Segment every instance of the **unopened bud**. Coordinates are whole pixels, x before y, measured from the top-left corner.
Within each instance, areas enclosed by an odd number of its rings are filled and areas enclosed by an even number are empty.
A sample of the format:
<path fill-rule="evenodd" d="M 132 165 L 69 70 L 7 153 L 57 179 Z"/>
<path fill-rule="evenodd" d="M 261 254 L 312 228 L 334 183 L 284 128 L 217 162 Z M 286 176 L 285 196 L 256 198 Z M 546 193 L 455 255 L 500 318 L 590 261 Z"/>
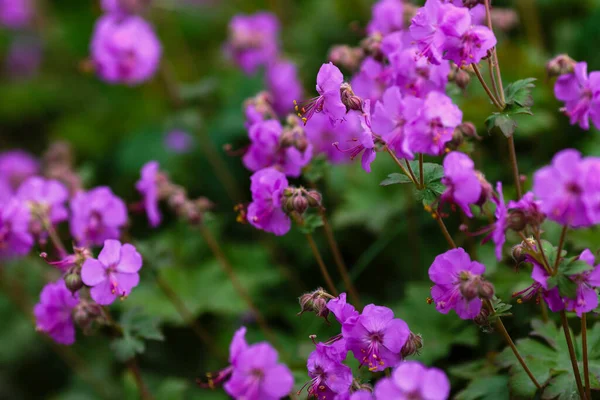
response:
<path fill-rule="evenodd" d="M 285 197 L 290 197 L 295 193 L 295 189 L 290 187 L 284 189 L 283 193 Z"/>
<path fill-rule="evenodd" d="M 331 48 L 329 54 L 328 59 L 336 65 L 341 66 L 351 71 L 357 70 L 364 56 L 363 50 L 360 48 L 355 48 L 345 45 L 338 45 Z"/>
<path fill-rule="evenodd" d="M 481 184 L 481 192 L 480 197 L 475 204 L 482 206 L 486 203 L 491 196 L 493 192 L 493 188 L 491 184 L 487 181 L 483 173 L 479 171 L 475 171 L 476 176 Z"/>
<path fill-rule="evenodd" d="M 466 89 L 466 88 L 470 82 L 471 77 L 467 71 L 463 69 L 459 68 L 456 72 L 454 79 L 454 81 L 458 87 L 462 89 Z"/>
<path fill-rule="evenodd" d="M 479 291 L 479 279 L 470 279 L 470 280 L 462 282 L 459 287 L 462 295 L 465 299 L 469 301 L 478 297 Z"/>
<path fill-rule="evenodd" d="M 353 110 L 362 112 L 362 99 L 355 95 L 350 84 L 348 83 L 343 83 L 340 87 L 341 101 L 346 107 L 347 111 Z"/>
<path fill-rule="evenodd" d="M 485 307 L 482 307 L 480 313 L 472 320 L 485 331 L 487 332 L 491 332 L 493 328 L 491 326 L 488 319 L 490 314 L 489 310 Z"/>
<path fill-rule="evenodd" d="M 99 304 L 85 300 L 82 300 L 75 308 L 73 314 L 73 319 L 76 324 L 81 328 L 86 335 L 90 334 L 92 326 L 95 322 L 102 324 L 107 322 L 102 308 Z"/>
<path fill-rule="evenodd" d="M 309 204 L 307 200 L 302 194 L 299 193 L 294 196 L 292 200 L 293 210 L 300 214 L 303 214 L 306 210 L 308 208 Z"/>
<path fill-rule="evenodd" d="M 527 219 L 525 214 L 522 210 L 518 209 L 514 209 L 509 212 L 507 220 L 507 224 L 508 228 L 518 232 L 526 228 L 527 224 Z"/>
<path fill-rule="evenodd" d="M 560 76 L 560 75 L 573 73 L 576 63 L 572 58 L 565 54 L 562 54 L 557 56 L 552 59 L 546 64 L 546 68 L 547 74 L 549 78 L 554 77 Z"/>
<path fill-rule="evenodd" d="M 373 58 L 378 61 L 383 61 L 384 55 L 381 48 L 383 37 L 379 32 L 375 32 L 366 38 L 362 40 L 360 44 L 362 49 L 365 54 Z"/>
<path fill-rule="evenodd" d="M 329 310 L 327 307 L 327 303 L 329 299 L 334 297 L 330 295 L 321 288 L 319 288 L 313 292 L 305 293 L 299 298 L 299 302 L 301 307 L 301 311 L 296 315 L 301 315 L 305 312 L 314 312 L 318 316 L 324 318 L 328 323 L 327 318 L 329 314 Z"/>
<path fill-rule="evenodd" d="M 471 122 L 467 121 L 460 124 L 457 129 L 459 129 L 462 134 L 466 137 L 472 138 L 481 139 L 479 135 L 478 137 L 476 126 Z"/>
<path fill-rule="evenodd" d="M 308 191 L 306 199 L 307 197 L 308 205 L 311 207 L 318 207 L 321 205 L 322 197 L 320 193 L 316 191 L 312 190 L 314 191 Z"/>
<path fill-rule="evenodd" d="M 415 334 L 411 331 L 409 337 L 401 351 L 401 354 L 403 358 L 416 354 L 418 354 L 419 350 L 423 347 L 423 342 L 422 338 L 420 334 Z"/>
<path fill-rule="evenodd" d="M 80 275 L 80 274 L 74 272 L 66 275 L 64 279 L 66 287 L 74 294 L 84 286 L 82 279 Z"/>
<path fill-rule="evenodd" d="M 352 383 L 350 390 L 351 394 L 352 393 L 359 391 L 366 391 L 370 393 L 373 393 L 374 389 L 373 388 L 370 384 L 362 382 L 355 378 Z"/>
<path fill-rule="evenodd" d="M 494 294 L 494 288 L 493 284 L 487 281 L 482 280 L 479 285 L 479 297 L 485 299 L 489 299 L 493 298 Z"/>
<path fill-rule="evenodd" d="M 511 253 L 513 259 L 516 263 L 518 265 L 525 261 L 526 259 L 526 254 L 525 249 L 523 243 L 512 246 Z"/>

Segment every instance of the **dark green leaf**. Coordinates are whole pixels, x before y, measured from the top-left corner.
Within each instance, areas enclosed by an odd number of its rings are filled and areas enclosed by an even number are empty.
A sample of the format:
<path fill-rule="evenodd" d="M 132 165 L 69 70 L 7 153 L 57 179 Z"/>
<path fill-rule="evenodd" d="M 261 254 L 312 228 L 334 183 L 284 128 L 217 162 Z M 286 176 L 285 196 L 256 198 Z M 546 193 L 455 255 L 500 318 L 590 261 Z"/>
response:
<path fill-rule="evenodd" d="M 302 175 L 305 178 L 310 182 L 317 182 L 322 179 L 325 175 L 327 170 L 330 165 L 327 161 L 325 155 L 321 154 L 312 159 L 310 164 L 304 168 Z"/>
<path fill-rule="evenodd" d="M 159 329 L 160 319 L 144 314 L 142 308 L 136 307 L 125 312 L 121 318 L 121 325 L 125 333 L 129 335 L 145 339 L 163 341 L 164 337 Z"/>
<path fill-rule="evenodd" d="M 145 349 L 145 345 L 143 340 L 139 339 L 128 334 L 125 334 L 123 337 L 115 339 L 111 342 L 111 347 L 115 354 L 117 358 L 121 361 L 126 361 L 132 358 L 139 353 L 143 353 Z"/>
<path fill-rule="evenodd" d="M 580 398 L 575 380 L 572 375 L 572 373 L 567 372 L 563 372 L 552 379 L 544 390 L 541 398 L 547 400 L 553 399 L 564 400 L 579 400 Z"/>
<path fill-rule="evenodd" d="M 411 179 L 407 176 L 403 174 L 399 173 L 393 173 L 389 175 L 388 176 L 388 177 L 379 184 L 382 186 L 386 186 L 394 184 L 397 184 L 412 183 Z"/>
<path fill-rule="evenodd" d="M 508 85 L 505 89 L 505 96 L 507 105 L 516 104 L 522 107 L 530 107 L 534 104 L 532 95 L 530 90 L 536 86 L 532 83 L 537 79 L 533 78 L 528 78 L 516 81 Z"/>
<path fill-rule="evenodd" d="M 590 265 L 586 262 L 582 260 L 576 260 L 572 261 L 564 260 L 568 262 L 562 262 L 559 266 L 559 272 L 565 275 L 569 276 L 579 274 L 586 271 L 592 270 L 593 266 Z"/>
<path fill-rule="evenodd" d="M 323 225 L 323 222 L 320 216 L 315 214 L 307 214 L 304 218 L 304 224 L 298 227 L 302 233 L 308 234 L 312 234 L 315 230 Z"/>
<path fill-rule="evenodd" d="M 557 275 L 558 288 L 561 296 L 573 299 L 577 297 L 577 284 L 570 279 L 566 276 L 562 274 Z"/>
<path fill-rule="evenodd" d="M 513 135 L 517 125 L 516 121 L 513 120 L 509 114 L 505 113 L 495 113 L 488 117 L 485 121 L 486 126 L 489 133 L 496 133 L 501 132 L 504 136 L 509 137 Z"/>
<path fill-rule="evenodd" d="M 434 163 L 423 163 L 423 170 L 424 182 L 425 184 L 432 183 L 441 179 L 444 175 L 444 170 L 442 165 Z M 418 161 L 416 164 L 416 170 L 413 165 L 413 171 L 418 178 L 420 175 Z M 415 163 L 413 161 L 411 164 Z"/>
<path fill-rule="evenodd" d="M 506 389 L 508 382 L 508 378 L 505 376 L 491 376 L 473 380 L 472 380 L 470 384 L 464 389 L 458 393 L 455 397 L 456 400 L 476 400 L 480 399 L 491 400 L 509 400 L 509 394 Z"/>

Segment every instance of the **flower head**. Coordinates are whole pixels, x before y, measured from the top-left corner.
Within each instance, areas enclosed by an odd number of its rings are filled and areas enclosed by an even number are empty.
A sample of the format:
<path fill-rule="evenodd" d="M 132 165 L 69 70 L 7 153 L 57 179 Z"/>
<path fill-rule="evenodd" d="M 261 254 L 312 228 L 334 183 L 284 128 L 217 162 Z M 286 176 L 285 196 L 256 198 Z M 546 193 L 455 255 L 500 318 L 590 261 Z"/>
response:
<path fill-rule="evenodd" d="M 424 6 L 420 8 L 412 20 L 409 28 L 411 35 L 415 41 L 421 55 L 427 58 L 433 64 L 440 64 L 442 59 L 442 46 L 446 37 L 440 28 L 446 11 L 451 5 L 442 4 L 441 0 L 427 0 Z"/>
<path fill-rule="evenodd" d="M 371 304 L 366 306 L 361 314 L 356 318 L 346 320 L 342 327 L 342 332 L 348 350 L 352 351 L 357 360 L 368 367 L 372 371 L 380 371 L 396 365 L 400 362 L 402 349 L 410 334 L 408 326 L 403 320 L 395 318 L 393 311 L 386 307 Z"/>
<path fill-rule="evenodd" d="M 342 102 L 340 88 L 343 82 L 343 74 L 334 64 L 330 62 L 322 65 L 318 73 L 316 89 L 320 96 L 296 105 L 295 109 L 305 124 L 311 119 L 314 114 L 322 112 L 330 118 L 332 125 L 343 119 L 346 113 L 346 107 Z"/>
<path fill-rule="evenodd" d="M 27 206 L 22 202 L 14 198 L 4 204 L 0 205 L 0 259 L 26 255 L 31 249 L 33 245 L 33 237 L 29 231 L 30 216 L 30 212 Z"/>
<path fill-rule="evenodd" d="M 389 68 L 384 67 L 383 64 L 370 57 L 366 57 L 362 62 L 359 71 L 351 78 L 351 86 L 356 95 L 364 99 L 368 99 L 374 102 L 381 99 L 382 95 L 389 84 L 390 78 L 390 72 Z"/>
<path fill-rule="evenodd" d="M 456 248 L 448 251 L 436 257 L 429 269 L 429 276 L 432 282 L 436 284 L 431 289 L 432 296 L 436 304 L 436 308 L 440 313 L 447 314 L 453 308 L 461 319 L 473 319 L 480 313 L 482 302 L 478 296 L 477 285 L 480 281 L 480 275 L 485 272 L 485 266 L 478 262 L 472 261 L 467 253 L 461 248 Z"/>
<path fill-rule="evenodd" d="M 446 36 L 442 48 L 444 52 L 444 58 L 453 61 L 459 66 L 464 66 L 469 64 L 478 63 L 487 55 L 488 50 L 495 46 L 497 42 L 493 32 L 487 27 L 480 25 L 473 25 L 471 15 L 466 8 L 448 5 L 440 28 Z"/>
<path fill-rule="evenodd" d="M 449 97 L 442 93 L 433 91 L 426 95 L 420 114 L 409 124 L 405 128 L 409 147 L 413 152 L 437 156 L 444 153 L 446 143 L 452 140 L 454 130 L 462 121 L 462 112 L 452 101 Z"/>
<path fill-rule="evenodd" d="M 372 12 L 372 18 L 367 27 L 367 34 L 379 33 L 384 35 L 403 29 L 404 21 L 404 9 L 402 1 L 398 0 L 380 0 L 375 4 L 373 5 Z"/>
<path fill-rule="evenodd" d="M 161 45 L 152 28 L 144 19 L 138 16 L 130 16 L 122 19 L 119 15 L 108 14 L 98 19 L 91 43 L 91 56 L 97 72 L 101 79 L 109 83 L 133 85 L 139 84 L 149 79 L 154 75 L 158 68 L 162 52 Z"/>
<path fill-rule="evenodd" d="M 419 53 L 417 48 L 413 46 L 411 47 L 402 47 L 389 55 L 390 67 L 390 74 L 395 85 L 401 88 L 402 94 L 413 96 L 420 98 L 425 98 L 427 94 L 433 91 L 444 92 L 448 81 L 448 76 L 450 72 L 450 63 L 446 60 L 441 60 L 439 64 L 431 64 L 425 57 L 419 57 Z"/>
<path fill-rule="evenodd" d="M 36 175 L 39 171 L 39 162 L 29 154 L 20 150 L 14 150 L 0 153 L 0 202 L 15 194 L 21 183 L 30 177 Z"/>
<path fill-rule="evenodd" d="M 442 197 L 442 201 L 449 201 L 459 206 L 467 216 L 472 217 L 473 215 L 470 209 L 469 205 L 477 203 L 481 195 L 482 188 L 474 168 L 474 163 L 468 155 L 458 152 L 451 152 L 445 158 L 443 163 L 444 169 L 444 177 L 442 181 L 447 188 Z"/>
<path fill-rule="evenodd" d="M 118 239 L 121 233 L 121 229 L 127 221 L 127 212 L 125 204 L 120 198 L 114 195 L 109 187 L 98 187 L 87 192 L 79 192 L 70 202 L 71 213 L 70 224 L 71 233 L 80 245 L 102 245 L 106 239 Z"/>
<path fill-rule="evenodd" d="M 565 309 L 569 311 L 575 311 L 580 318 L 584 312 L 585 313 L 592 311 L 598 306 L 598 294 L 595 289 L 596 287 L 600 287 L 600 264 L 594 266 L 595 262 L 595 258 L 593 254 L 589 249 L 585 249 L 579 256 L 579 260 L 583 261 L 593 267 L 593 269 L 575 275 L 571 275 L 569 278 L 576 283 L 577 287 L 576 292 L 576 299 L 565 298 Z"/>
<path fill-rule="evenodd" d="M 39 177 L 31 177 L 21 184 L 17 192 L 16 197 L 21 201 L 28 205 L 33 215 L 44 218 L 48 218 L 49 223 L 56 224 L 68 219 L 68 213 L 65 204 L 69 196 L 68 191 L 64 185 L 58 181 L 54 180 L 49 180 Z"/>
<path fill-rule="evenodd" d="M 352 383 L 352 372 L 350 368 L 342 363 L 342 358 L 335 347 L 319 343 L 316 348 L 310 355 L 307 362 L 308 374 L 311 379 L 308 391 L 309 397 L 313 397 L 317 399 L 329 399 L 333 400 L 336 395 L 343 394 L 348 392 Z"/>
<path fill-rule="evenodd" d="M 586 61 L 575 64 L 573 72 L 559 76 L 554 87 L 554 92 L 557 99 L 565 102 L 564 112 L 569 116 L 571 125 L 578 124 L 583 129 L 588 130 L 590 117 L 595 126 L 600 129 L 600 103 L 598 95 L 600 92 L 600 72 L 591 72 L 588 77 Z"/>
<path fill-rule="evenodd" d="M 257 228 L 273 233 L 279 236 L 283 235 L 289 231 L 291 227 L 291 220 L 285 213 L 282 208 L 283 191 L 288 187 L 288 182 L 284 174 L 273 168 L 267 168 L 256 172 L 251 177 L 251 182 L 252 202 L 248 207 L 247 216 L 248 222 Z"/>
<path fill-rule="evenodd" d="M 340 324 L 344 324 L 348 321 L 352 319 L 358 318 L 359 314 L 355 307 L 348 303 L 347 304 L 346 293 L 342 293 L 336 298 L 331 300 L 327 303 L 327 307 L 334 315 Z"/>
<path fill-rule="evenodd" d="M 141 170 L 141 179 L 136 184 L 136 189 L 144 196 L 144 207 L 151 226 L 155 227 L 159 225 L 161 221 L 161 215 L 158 207 L 159 199 L 159 193 L 157 184 L 157 180 L 159 172 L 159 164 L 155 161 L 150 161 L 143 166 Z"/>
<path fill-rule="evenodd" d="M 271 63 L 267 66 L 266 77 L 266 83 L 267 89 L 271 96 L 272 106 L 279 116 L 283 116 L 294 110 L 294 100 L 302 97 L 302 85 L 298 77 L 296 65 L 293 62 L 284 60 L 278 60 Z"/>
<path fill-rule="evenodd" d="M 79 303 L 79 298 L 78 294 L 72 294 L 67 288 L 63 279 L 53 283 L 48 283 L 43 289 L 40 295 L 40 302 L 36 304 L 33 311 L 35 316 L 37 329 L 49 335 L 52 339 L 58 343 L 66 345 L 72 345 L 75 341 L 75 328 L 72 316 L 72 311 Z"/>
<path fill-rule="evenodd" d="M 31 0 L 0 0 L 0 25 L 14 29 L 23 28 L 29 24 L 33 15 L 33 5 Z"/>
<path fill-rule="evenodd" d="M 89 258 L 83 263 L 81 274 L 82 280 L 86 285 L 91 287 L 90 294 L 93 300 L 102 305 L 107 305 L 112 304 L 117 297 L 127 297 L 130 293 L 133 287 L 137 286 L 139 282 L 139 276 L 138 272 L 142 266 L 142 257 L 131 244 L 123 244 L 116 240 L 105 240 L 104 246 L 97 259 Z"/>
<path fill-rule="evenodd" d="M 170 132 L 165 136 L 164 141 L 165 146 L 172 152 L 177 154 L 181 154 L 188 153 L 191 149 L 194 143 L 194 139 L 189 133 L 179 130 L 175 130 Z"/>
<path fill-rule="evenodd" d="M 406 361 L 399 364 L 393 372 L 391 377 L 380 380 L 375 387 L 374 395 L 378 399 L 403 399 L 426 400 L 444 400 L 448 399 L 450 392 L 450 383 L 445 373 L 437 368 L 428 368 L 419 362 L 415 361 Z"/>
<path fill-rule="evenodd" d="M 275 60 L 279 51 L 278 36 L 280 27 L 277 18 L 273 14 L 266 12 L 260 12 L 250 15 L 238 15 L 232 18 L 229 24 L 229 39 L 226 47 L 226 51 L 246 74 L 254 74 L 259 67 L 267 64 Z"/>
<path fill-rule="evenodd" d="M 356 138 L 361 132 L 360 116 L 356 113 L 349 113 L 343 123 L 333 125 L 326 115 L 320 113 L 313 116 L 310 123 L 305 126 L 306 136 L 312 145 L 316 154 L 324 154 L 331 163 L 338 164 L 350 161 L 350 155 L 346 152 L 338 150 L 333 143 L 340 143 L 343 145 L 353 142 L 353 138 Z"/>

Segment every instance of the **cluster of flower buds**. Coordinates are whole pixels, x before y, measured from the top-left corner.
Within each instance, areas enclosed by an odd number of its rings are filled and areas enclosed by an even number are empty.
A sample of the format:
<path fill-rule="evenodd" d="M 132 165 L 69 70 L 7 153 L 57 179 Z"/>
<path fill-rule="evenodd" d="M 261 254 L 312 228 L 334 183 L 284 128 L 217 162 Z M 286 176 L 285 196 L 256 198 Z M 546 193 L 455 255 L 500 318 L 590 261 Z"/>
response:
<path fill-rule="evenodd" d="M 84 286 L 81 276 L 81 270 L 82 266 L 87 259 L 93 257 L 91 250 L 85 247 L 79 247 L 73 246 L 73 254 L 68 255 L 60 260 L 51 262 L 47 260 L 47 253 L 41 253 L 40 257 L 47 261 L 49 264 L 65 272 L 64 279 L 66 287 L 74 294 Z"/>
<path fill-rule="evenodd" d="M 574 72 L 575 66 L 578 63 L 566 54 L 560 54 L 547 62 L 546 67 L 547 74 L 548 78 L 558 77 L 558 76 L 566 74 L 570 74 Z"/>
<path fill-rule="evenodd" d="M 382 44 L 383 37 L 380 32 L 376 32 L 366 37 L 366 38 L 361 41 L 360 46 L 361 49 L 364 54 L 378 61 L 383 61 L 384 57 L 384 54 L 381 48 Z"/>
<path fill-rule="evenodd" d="M 43 174 L 49 179 L 54 179 L 63 183 L 69 191 L 72 196 L 83 188 L 81 178 L 74 170 L 75 162 L 71 145 L 67 142 L 63 141 L 58 141 L 51 144 L 43 156 L 42 160 Z"/>
<path fill-rule="evenodd" d="M 526 261 L 527 260 L 527 256 L 529 249 L 536 249 L 536 243 L 535 238 L 531 237 L 512 247 L 511 254 L 513 259 L 516 263 L 518 265 Z"/>
<path fill-rule="evenodd" d="M 418 355 L 423 346 L 423 340 L 421 334 L 416 334 L 411 331 L 408 339 L 402 349 L 401 352 L 402 357 L 405 358 L 416 354 Z"/>
<path fill-rule="evenodd" d="M 284 210 L 289 213 L 295 212 L 301 215 L 309 208 L 314 208 L 321 207 L 322 196 L 319 192 L 312 190 L 309 191 L 302 187 L 298 188 L 288 187 L 284 192 Z"/>
<path fill-rule="evenodd" d="M 305 131 L 303 126 L 299 123 L 299 119 L 294 115 L 292 114 L 287 117 L 287 125 L 283 127 L 281 135 L 279 138 L 279 143 L 281 147 L 286 148 L 293 147 L 302 152 L 306 151 L 309 145 L 309 142 Z"/>
<path fill-rule="evenodd" d="M 73 320 L 76 325 L 80 327 L 85 335 L 90 335 L 96 326 L 108 324 L 109 321 L 101 305 L 90 300 L 82 299 L 73 310 Z"/>
<path fill-rule="evenodd" d="M 277 115 L 273 107 L 273 102 L 272 95 L 265 91 L 261 91 L 253 97 L 249 98 L 244 101 L 243 107 L 246 117 L 246 128 L 248 129 L 255 123 L 271 119 L 276 119 Z"/>
<path fill-rule="evenodd" d="M 336 45 L 331 48 L 328 56 L 328 60 L 350 71 L 356 71 L 364 57 L 364 52 L 362 48 L 353 47 L 346 45 Z"/>
<path fill-rule="evenodd" d="M 299 297 L 299 302 L 301 307 L 301 311 L 296 315 L 301 315 L 306 312 L 314 312 L 317 316 L 325 319 L 326 321 L 330 311 L 327 307 L 327 302 L 335 297 L 328 293 L 322 288 L 318 288 L 312 292 L 306 293 Z"/>
<path fill-rule="evenodd" d="M 340 91 L 341 99 L 342 103 L 346 106 L 346 110 L 349 112 L 351 110 L 358 111 L 362 113 L 363 111 L 363 101 L 360 97 L 356 95 L 352 89 L 351 84 L 344 82 L 340 87 Z"/>
<path fill-rule="evenodd" d="M 490 282 L 485 280 L 482 276 L 473 274 L 468 271 L 462 271 L 459 276 L 460 281 L 459 288 L 462 295 L 467 301 L 477 298 L 488 299 L 492 299 L 494 295 L 494 287 Z"/>
<path fill-rule="evenodd" d="M 205 197 L 200 197 L 196 199 L 189 199 L 186 191 L 183 187 L 170 183 L 167 197 L 167 203 L 175 212 L 178 216 L 193 225 L 201 224 L 204 218 L 206 212 L 213 208 L 214 204 L 210 200 Z"/>
<path fill-rule="evenodd" d="M 450 72 L 448 75 L 448 81 L 453 82 L 461 89 L 466 89 L 471 80 L 471 76 L 469 72 L 472 68 L 468 66 L 461 68 L 456 65 L 452 63 Z"/>

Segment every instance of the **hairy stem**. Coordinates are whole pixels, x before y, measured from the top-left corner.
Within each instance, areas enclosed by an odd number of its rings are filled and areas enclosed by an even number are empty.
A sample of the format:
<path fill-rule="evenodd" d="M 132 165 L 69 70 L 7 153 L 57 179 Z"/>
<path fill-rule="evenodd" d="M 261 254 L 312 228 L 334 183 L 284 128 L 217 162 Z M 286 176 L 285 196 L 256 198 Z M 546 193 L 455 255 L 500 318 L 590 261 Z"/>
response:
<path fill-rule="evenodd" d="M 584 378 L 586 394 L 588 399 L 592 399 L 590 383 L 589 374 L 588 348 L 587 343 L 587 322 L 586 313 L 583 313 L 581 319 L 582 346 L 583 360 Z"/>
<path fill-rule="evenodd" d="M 453 249 L 457 248 L 457 246 L 451 236 L 442 218 L 438 213 L 434 214 L 434 218 L 437 222 L 449 246 Z"/>
<path fill-rule="evenodd" d="M 569 228 L 567 224 L 562 229 L 558 247 L 556 258 L 553 271 L 553 275 L 556 275 L 561 258 L 561 253 L 564 245 L 566 234 Z"/>
<path fill-rule="evenodd" d="M 229 278 L 236 292 L 244 301 L 255 317 L 259 327 L 268 340 L 274 345 L 278 342 L 277 339 L 269 327 L 265 318 L 258 308 L 255 305 L 249 294 L 238 278 L 233 268 L 223 252 L 220 246 L 210 230 L 204 226 L 200 226 L 200 230 L 201 234 L 211 250 L 221 268 Z"/>
<path fill-rule="evenodd" d="M 472 64 L 471 64 L 476 75 L 486 93 L 496 107 L 502 111 L 503 107 L 500 102 L 499 102 L 491 91 L 480 72 L 478 65 L 474 63 Z"/>
<path fill-rule="evenodd" d="M 329 274 L 326 266 L 321 256 L 317 246 L 311 234 L 307 232 L 306 237 L 312 252 L 319 266 L 322 275 L 327 285 L 328 289 L 336 298 L 339 294 Z"/>
<path fill-rule="evenodd" d="M 398 166 L 407 177 L 418 187 L 418 183 L 417 182 L 414 178 L 414 177 L 415 176 L 408 172 L 408 170 L 404 167 L 400 161 L 393 152 L 393 151 L 386 146 L 385 150 L 391 157 Z"/>
<path fill-rule="evenodd" d="M 417 189 L 423 189 L 423 188 L 422 184 L 420 184 L 413 171 L 408 160 L 406 159 L 404 159 L 407 169 L 410 175 L 412 181 L 416 183 L 415 184 L 417 187 Z"/>
<path fill-rule="evenodd" d="M 326 216 L 325 208 L 320 207 L 319 210 L 323 223 L 324 230 L 335 261 L 339 272 L 344 282 L 344 284 L 357 308 L 362 308 L 360 298 L 356 289 L 349 275 L 347 267 L 345 263 L 334 235 L 333 230 Z"/>
<path fill-rule="evenodd" d="M 127 366 L 130 371 L 133 375 L 139 393 L 142 400 L 153 400 L 154 398 L 150 392 L 144 381 L 138 364 L 134 357 L 127 362 Z"/>
<path fill-rule="evenodd" d="M 54 227 L 50 221 L 44 221 L 44 228 L 48 234 L 49 238 L 55 248 L 58 252 L 61 258 L 66 256 L 68 253 Z"/>
<path fill-rule="evenodd" d="M 500 317 L 497 317 L 496 322 L 496 326 L 498 330 L 504 338 L 522 367 L 530 379 L 539 390 L 541 386 L 534 376 L 523 358 L 518 350 L 506 328 L 503 323 Z M 493 306 L 489 300 L 486 300 L 485 304 L 492 314 L 495 314 L 495 310 Z"/>
<path fill-rule="evenodd" d="M 581 399 L 586 399 L 586 395 L 582 385 L 580 373 L 570 332 L 570 331 L 565 311 L 564 310 L 560 312 L 561 320 L 562 325 L 566 340 L 569 352 L 571 362 L 577 386 Z"/>

